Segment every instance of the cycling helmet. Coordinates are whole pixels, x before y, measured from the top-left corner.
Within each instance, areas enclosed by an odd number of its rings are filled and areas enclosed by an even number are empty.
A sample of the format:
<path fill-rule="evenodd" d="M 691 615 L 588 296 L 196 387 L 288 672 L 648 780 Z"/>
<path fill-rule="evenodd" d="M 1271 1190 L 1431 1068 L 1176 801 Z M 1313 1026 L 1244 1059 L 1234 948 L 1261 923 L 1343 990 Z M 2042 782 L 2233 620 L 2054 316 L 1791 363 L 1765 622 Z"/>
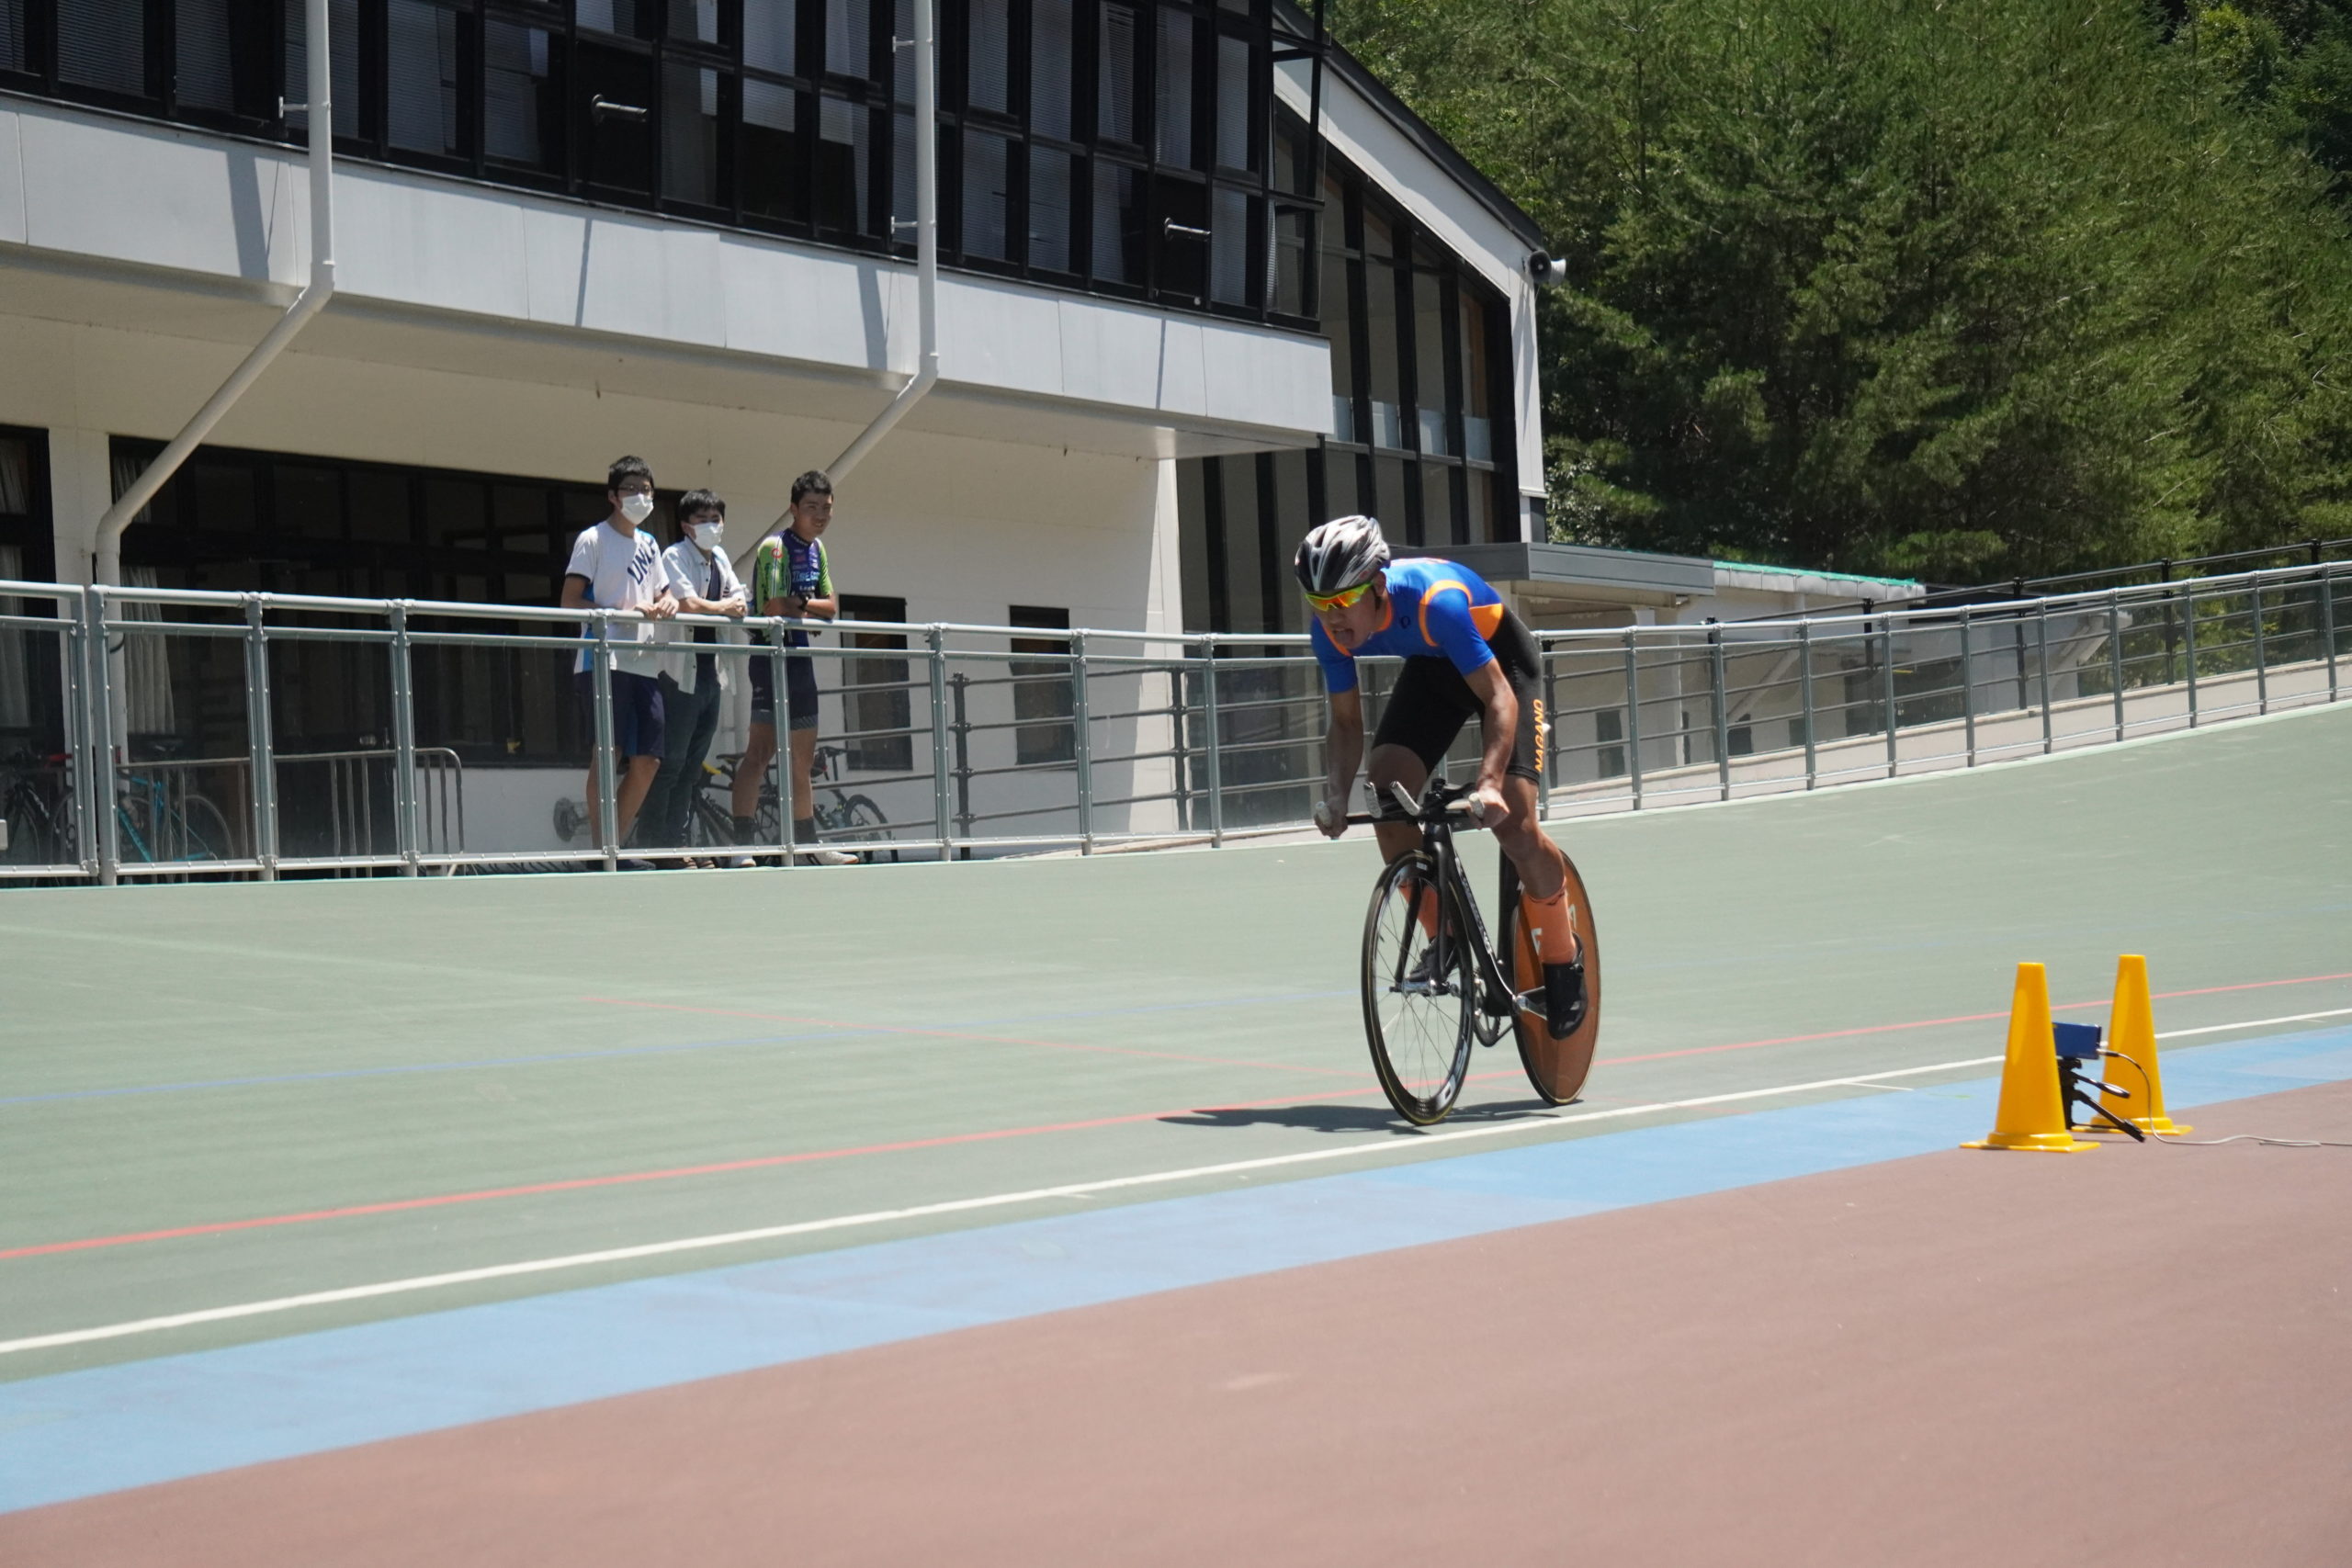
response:
<path fill-rule="evenodd" d="M 1376 519 L 1363 515 L 1351 515 L 1325 523 L 1311 530 L 1302 542 L 1295 558 L 1295 571 L 1305 592 L 1317 595 L 1332 595 L 1373 580 L 1388 562 L 1391 555 Z"/>

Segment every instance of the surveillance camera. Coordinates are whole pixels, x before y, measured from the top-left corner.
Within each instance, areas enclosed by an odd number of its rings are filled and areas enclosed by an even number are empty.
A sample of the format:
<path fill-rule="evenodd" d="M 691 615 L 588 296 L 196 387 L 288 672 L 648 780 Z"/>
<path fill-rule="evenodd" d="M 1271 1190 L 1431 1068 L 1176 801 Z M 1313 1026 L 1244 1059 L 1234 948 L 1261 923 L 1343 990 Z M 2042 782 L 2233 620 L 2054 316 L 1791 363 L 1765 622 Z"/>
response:
<path fill-rule="evenodd" d="M 1539 251 L 1530 254 L 1527 264 L 1528 272 L 1532 280 L 1540 286 L 1556 286 L 1566 281 L 1566 270 L 1565 262 Z"/>

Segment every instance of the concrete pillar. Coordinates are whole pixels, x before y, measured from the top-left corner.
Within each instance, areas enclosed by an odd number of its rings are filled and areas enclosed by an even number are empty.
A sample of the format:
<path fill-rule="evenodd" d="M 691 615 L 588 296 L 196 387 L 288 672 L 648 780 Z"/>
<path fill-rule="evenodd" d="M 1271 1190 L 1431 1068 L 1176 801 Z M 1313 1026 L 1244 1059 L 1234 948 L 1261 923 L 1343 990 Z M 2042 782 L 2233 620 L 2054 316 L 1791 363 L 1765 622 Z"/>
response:
<path fill-rule="evenodd" d="M 58 581 L 91 582 L 96 526 L 114 499 L 109 435 L 104 431 L 53 427 L 48 433 L 55 567 Z"/>

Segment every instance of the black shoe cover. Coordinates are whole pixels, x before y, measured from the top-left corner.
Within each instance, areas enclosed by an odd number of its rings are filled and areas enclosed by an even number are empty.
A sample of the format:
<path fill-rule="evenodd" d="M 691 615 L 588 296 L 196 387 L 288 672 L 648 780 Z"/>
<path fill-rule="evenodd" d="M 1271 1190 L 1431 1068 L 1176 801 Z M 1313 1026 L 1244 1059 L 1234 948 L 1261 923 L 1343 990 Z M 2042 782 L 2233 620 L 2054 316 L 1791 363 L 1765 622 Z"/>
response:
<path fill-rule="evenodd" d="M 1548 1032 L 1555 1038 L 1570 1034 L 1582 1024 L 1587 1013 L 1584 967 L 1581 962 L 1544 964 L 1544 991 Z"/>

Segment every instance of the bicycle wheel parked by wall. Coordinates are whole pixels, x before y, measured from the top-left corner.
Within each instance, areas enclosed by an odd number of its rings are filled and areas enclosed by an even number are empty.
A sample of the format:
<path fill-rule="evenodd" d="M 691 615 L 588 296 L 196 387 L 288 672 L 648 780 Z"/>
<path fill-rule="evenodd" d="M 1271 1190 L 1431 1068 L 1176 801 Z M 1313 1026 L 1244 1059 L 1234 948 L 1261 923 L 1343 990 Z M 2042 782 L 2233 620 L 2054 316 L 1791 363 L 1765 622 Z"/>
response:
<path fill-rule="evenodd" d="M 1400 855 L 1381 874 L 1367 917 L 1362 953 L 1362 987 L 1365 1025 L 1376 1075 L 1390 1102 L 1399 1114 L 1419 1126 L 1435 1123 L 1449 1112 L 1463 1086 L 1472 1049 L 1476 987 L 1475 947 L 1468 920 L 1440 882 L 1432 860 L 1417 852 Z M 1438 911 L 1436 940 L 1424 930 L 1423 913 L 1433 907 Z"/>
<path fill-rule="evenodd" d="M 892 839 L 893 833 L 882 810 L 868 797 L 861 795 L 848 797 L 838 815 L 840 835 L 854 843 L 866 843 Z M 899 861 L 897 850 L 882 851 L 863 851 L 863 858 L 870 864 L 886 859 L 894 864 Z"/>
<path fill-rule="evenodd" d="M 1548 1104 L 1567 1104 L 1578 1095 L 1589 1073 L 1598 1039 L 1601 1008 L 1600 953 L 1591 901 L 1578 871 L 1563 852 L 1567 899 L 1575 910 L 1575 926 L 1584 956 L 1586 1010 L 1577 1028 L 1565 1035 L 1552 1036 L 1541 1013 L 1518 1012 L 1515 1025 L 1520 1055 L 1531 1084 Z M 1518 991 L 1542 990 L 1544 971 L 1521 919 L 1518 883 L 1510 864 L 1505 861 L 1499 946 Z"/>

